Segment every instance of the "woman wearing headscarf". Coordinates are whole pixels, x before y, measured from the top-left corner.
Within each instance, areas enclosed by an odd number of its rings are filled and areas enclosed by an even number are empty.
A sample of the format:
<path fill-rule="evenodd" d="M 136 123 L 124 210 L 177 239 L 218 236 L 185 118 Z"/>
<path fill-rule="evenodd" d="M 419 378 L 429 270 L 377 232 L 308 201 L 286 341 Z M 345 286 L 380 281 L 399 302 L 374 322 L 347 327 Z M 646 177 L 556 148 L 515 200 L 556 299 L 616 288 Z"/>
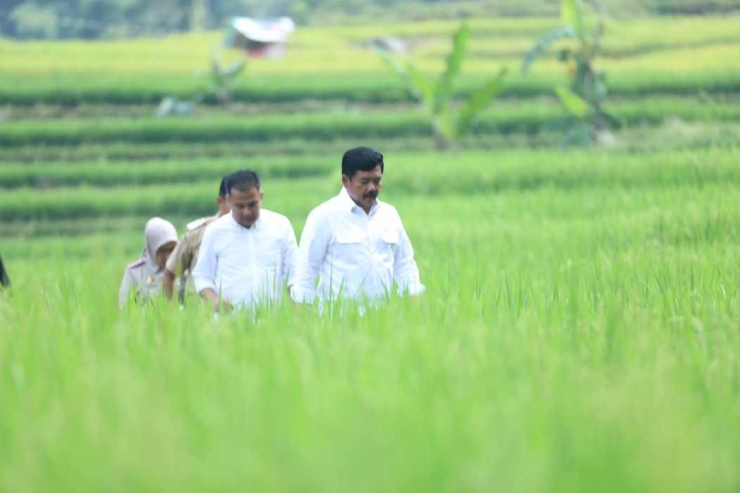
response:
<path fill-rule="evenodd" d="M 154 217 L 147 221 L 145 228 L 145 247 L 140 258 L 127 266 L 119 291 L 119 304 L 122 309 L 133 292 L 135 301 L 140 305 L 161 293 L 165 263 L 176 246 L 178 237 L 176 229 L 170 222 L 158 217 Z"/>

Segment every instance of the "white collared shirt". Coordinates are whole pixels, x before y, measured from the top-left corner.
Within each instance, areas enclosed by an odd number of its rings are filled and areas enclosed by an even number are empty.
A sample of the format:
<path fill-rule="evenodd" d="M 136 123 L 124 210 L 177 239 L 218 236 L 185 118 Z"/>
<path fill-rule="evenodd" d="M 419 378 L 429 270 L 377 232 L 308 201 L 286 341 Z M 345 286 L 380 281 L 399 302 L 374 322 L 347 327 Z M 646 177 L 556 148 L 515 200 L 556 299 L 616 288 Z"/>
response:
<path fill-rule="evenodd" d="M 256 302 L 269 302 L 281 299 L 285 283 L 291 286 L 295 256 L 297 249 L 296 238 L 292 225 L 286 216 L 267 210 L 262 209 L 258 220 L 248 229 L 235 221 L 232 214 L 227 214 L 212 222 L 205 231 L 200 248 L 196 265 L 192 275 L 197 293 L 209 287 L 223 298 L 237 305 L 251 305 Z"/>
<path fill-rule="evenodd" d="M 295 301 L 311 303 L 317 295 L 320 300 L 353 299 L 366 297 L 371 300 L 378 300 L 389 296 L 395 279 L 399 294 L 419 295 L 426 290 L 421 282 L 412 247 L 396 208 L 379 200 L 368 214 L 353 202 L 346 189 L 342 188 L 340 194 L 317 207 L 308 216 L 301 238 L 297 259 L 295 281 L 290 295 Z M 320 284 L 315 289 L 315 282 L 318 275 Z"/>

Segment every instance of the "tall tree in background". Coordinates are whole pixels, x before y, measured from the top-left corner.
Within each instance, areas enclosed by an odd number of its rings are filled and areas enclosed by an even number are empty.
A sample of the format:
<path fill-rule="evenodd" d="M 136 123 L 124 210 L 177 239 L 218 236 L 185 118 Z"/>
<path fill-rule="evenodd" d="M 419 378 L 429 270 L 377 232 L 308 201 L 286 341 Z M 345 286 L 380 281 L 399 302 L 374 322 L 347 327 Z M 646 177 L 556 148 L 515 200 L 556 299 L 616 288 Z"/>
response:
<path fill-rule="evenodd" d="M 208 0 L 192 0 L 190 19 L 190 31 L 203 31 L 209 28 L 209 4 Z"/>
<path fill-rule="evenodd" d="M 5 36 L 12 37 L 16 36 L 15 27 L 15 23 L 12 19 L 11 14 L 17 6 L 21 4 L 24 0 L 5 0 L 0 7 L 0 36 Z"/>

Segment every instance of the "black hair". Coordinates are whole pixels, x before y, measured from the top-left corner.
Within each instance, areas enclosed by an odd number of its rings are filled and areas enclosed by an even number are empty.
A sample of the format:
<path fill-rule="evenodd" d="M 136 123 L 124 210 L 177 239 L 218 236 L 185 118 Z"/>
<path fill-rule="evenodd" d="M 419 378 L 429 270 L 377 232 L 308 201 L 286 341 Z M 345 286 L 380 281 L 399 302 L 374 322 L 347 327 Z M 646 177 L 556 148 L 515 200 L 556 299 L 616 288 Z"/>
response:
<path fill-rule="evenodd" d="M 229 176 L 230 175 L 225 175 L 222 179 L 220 183 L 218 195 L 220 197 L 225 197 L 227 194 L 227 183 Z"/>
<path fill-rule="evenodd" d="M 359 171 L 372 171 L 380 164 L 381 174 L 384 170 L 384 163 L 382 154 L 368 147 L 356 147 L 345 152 L 342 159 L 342 174 L 345 175 L 350 179 Z"/>
<path fill-rule="evenodd" d="M 242 169 L 235 172 L 228 176 L 226 187 L 228 193 L 230 193 L 234 190 L 243 191 L 248 191 L 253 188 L 260 190 L 261 188 L 261 181 L 259 176 L 256 172 L 249 169 Z"/>

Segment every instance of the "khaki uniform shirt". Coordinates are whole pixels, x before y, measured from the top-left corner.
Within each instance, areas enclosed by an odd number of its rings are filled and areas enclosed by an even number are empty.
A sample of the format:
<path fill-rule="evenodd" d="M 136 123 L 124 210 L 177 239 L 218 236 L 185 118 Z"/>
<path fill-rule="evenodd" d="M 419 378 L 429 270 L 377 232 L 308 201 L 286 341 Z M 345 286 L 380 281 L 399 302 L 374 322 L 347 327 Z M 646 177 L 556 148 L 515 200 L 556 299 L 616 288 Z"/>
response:
<path fill-rule="evenodd" d="M 132 292 L 134 293 L 136 303 L 141 304 L 157 296 L 161 293 L 163 281 L 163 270 L 158 269 L 147 262 L 144 257 L 127 266 L 119 291 L 119 304 L 121 308 L 126 304 Z"/>
<path fill-rule="evenodd" d="M 192 285 L 192 280 L 189 275 L 193 270 L 197 262 L 198 255 L 202 239 L 207 226 L 220 216 L 215 216 L 205 217 L 187 224 L 187 230 L 170 256 L 166 264 L 166 269 L 176 275 L 180 274 L 180 278 L 178 290 L 178 294 L 180 301 L 184 301 L 186 289 L 188 285 Z"/>

